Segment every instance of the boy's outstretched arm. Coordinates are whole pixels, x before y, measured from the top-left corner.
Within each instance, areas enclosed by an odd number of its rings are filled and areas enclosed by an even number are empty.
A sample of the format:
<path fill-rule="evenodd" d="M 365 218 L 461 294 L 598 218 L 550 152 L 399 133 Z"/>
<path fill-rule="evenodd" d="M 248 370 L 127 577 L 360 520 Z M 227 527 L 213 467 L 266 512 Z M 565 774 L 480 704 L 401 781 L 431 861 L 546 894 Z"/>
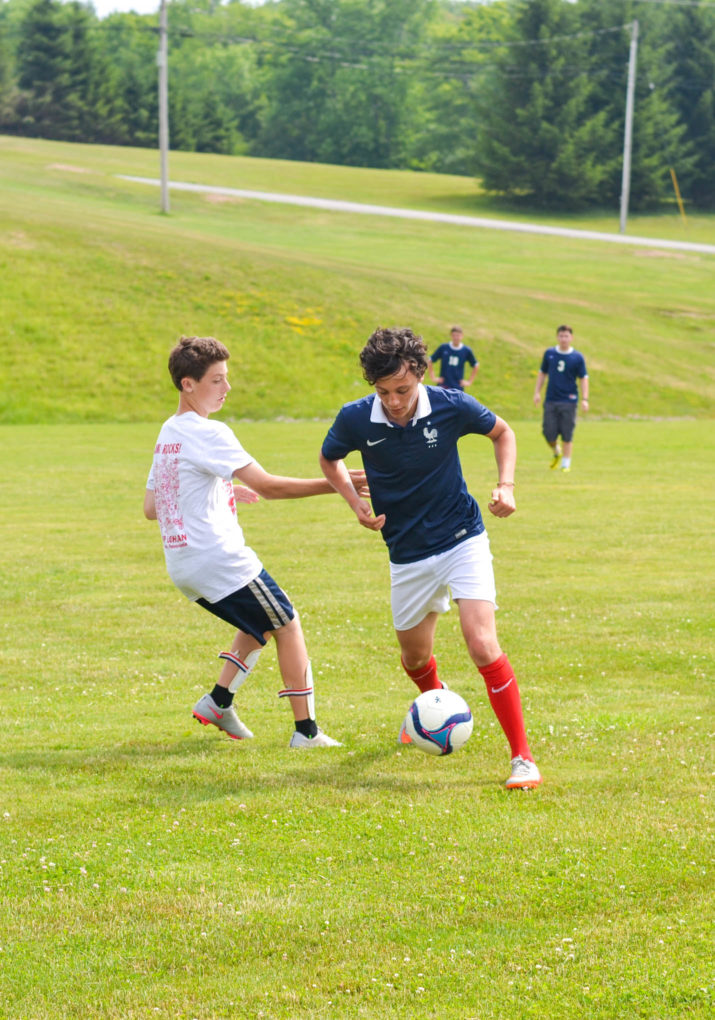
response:
<path fill-rule="evenodd" d="M 354 476 L 356 472 L 347 470 L 344 460 L 328 460 L 321 452 L 320 457 L 320 466 L 332 488 L 342 496 L 357 516 L 359 523 L 370 530 L 380 530 L 385 524 L 385 514 L 373 516 L 371 507 L 366 498 L 369 494 L 364 487 L 356 489 Z"/>
<path fill-rule="evenodd" d="M 317 495 L 331 494 L 335 491 L 326 478 L 300 478 L 269 474 L 255 461 L 233 472 L 233 477 L 238 479 L 264 499 L 283 499 L 300 498 Z M 351 471 L 349 474 L 352 480 L 361 490 L 366 488 L 364 471 Z"/>

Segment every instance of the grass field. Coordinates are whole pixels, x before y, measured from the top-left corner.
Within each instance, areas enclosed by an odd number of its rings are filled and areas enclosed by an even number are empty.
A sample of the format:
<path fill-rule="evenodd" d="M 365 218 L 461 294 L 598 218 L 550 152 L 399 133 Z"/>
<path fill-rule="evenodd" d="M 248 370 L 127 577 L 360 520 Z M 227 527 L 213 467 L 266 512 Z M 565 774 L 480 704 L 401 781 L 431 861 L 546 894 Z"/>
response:
<path fill-rule="evenodd" d="M 172 394 L 165 367 L 168 348 L 181 333 L 215 334 L 231 347 L 235 414 L 254 419 L 329 417 L 349 397 L 362 391 L 356 353 L 375 325 L 405 324 L 422 332 L 432 349 L 445 339 L 449 324 L 460 321 L 480 359 L 479 397 L 509 418 L 537 418 L 530 399 L 540 359 L 559 322 L 571 322 L 592 376 L 592 413 L 597 416 L 711 416 L 715 395 L 713 256 L 605 245 L 583 240 L 531 236 L 236 201 L 213 201 L 211 195 L 175 194 L 169 218 L 158 214 L 158 189 L 118 180 L 116 173 L 157 175 L 156 153 L 0 137 L 0 265 L 6 346 L 2 367 L 8 378 L 31 378 L 29 387 L 5 387 L 0 423 L 159 420 Z M 174 178 L 484 214 L 484 198 L 469 179 L 172 153 L 171 168 Z M 632 220 L 632 233 L 681 237 L 685 229 L 676 216 Z M 715 218 L 699 217 L 687 229 L 691 240 L 715 241 Z M 570 219 L 551 221 L 606 229 L 608 220 Z"/>
<path fill-rule="evenodd" d="M 117 173 L 157 176 L 156 153 L 0 137 L 0 262 L 3 329 L 0 520 L 0 690 L 3 701 L 0 767 L 0 1020 L 217 1020 L 224 1017 L 503 1020 L 666 1020 L 712 1016 L 712 811 L 713 399 L 715 395 L 713 257 L 648 250 L 176 195 L 170 217 L 159 216 L 157 190 L 117 180 Z M 194 724 L 190 708 L 214 679 L 231 631 L 177 594 L 166 577 L 156 526 L 141 516 L 142 494 L 158 425 L 176 406 L 166 370 L 167 351 L 180 333 L 213 333 L 230 346 L 232 392 L 225 412 L 247 449 L 272 472 L 313 475 L 326 422 L 344 401 L 365 392 L 356 353 L 376 324 L 410 324 L 436 345 L 459 320 L 482 361 L 475 394 L 515 424 L 520 448 L 516 516 L 489 524 L 497 572 L 500 638 L 519 676 L 529 735 L 546 783 L 535 794 L 507 794 L 508 751 L 450 613 L 440 624 L 436 650 L 441 674 L 472 706 L 476 730 L 464 750 L 442 761 L 396 745 L 396 734 L 413 692 L 401 670 L 389 617 L 387 560 L 380 537 L 361 530 L 335 496 L 241 508 L 245 534 L 300 608 L 313 662 L 320 724 L 346 746 L 323 752 L 290 752 L 289 709 L 274 696 L 280 686 L 274 651 L 266 650 L 238 705 L 257 739 L 240 745 Z M 174 179 L 523 219 L 524 212 L 497 208 L 467 179 L 172 153 Z M 571 321 L 591 374 L 591 415 L 578 426 L 573 473 L 553 477 L 531 397 L 541 354 L 558 322 Z M 632 217 L 633 234 L 714 242 L 715 218 Z M 483 504 L 495 479 L 488 442 L 464 441 L 462 458 L 472 491 Z M 547 222 L 616 231 L 616 212 Z"/>
<path fill-rule="evenodd" d="M 500 636 L 519 674 L 531 741 L 546 781 L 536 794 L 506 793 L 507 750 L 458 635 L 455 612 L 440 622 L 437 652 L 441 673 L 472 704 L 476 730 L 463 752 L 440 760 L 395 745 L 396 732 L 412 693 L 399 667 L 387 606 L 387 567 L 381 539 L 360 529 L 335 497 L 243 508 L 246 535 L 300 607 L 314 664 L 320 721 L 345 747 L 313 754 L 288 751 L 289 712 L 274 695 L 280 686 L 273 651 L 267 651 L 240 698 L 240 712 L 257 736 L 242 746 L 194 724 L 189 709 L 217 673 L 216 653 L 229 642 L 229 630 L 184 600 L 167 582 L 156 527 L 142 519 L 140 505 L 155 424 L 0 427 L 4 458 L 0 557 L 3 731 L 0 765 L 1 1016 L 17 1020 L 262 1017 L 477 1018 L 709 1018 L 712 1005 L 711 853 L 712 603 L 712 432 L 707 422 L 601 422 L 580 424 L 574 473 L 554 478 L 535 424 L 519 423 L 518 515 L 489 525 L 500 595 Z M 235 427 L 246 447 L 272 470 L 312 474 L 325 425 L 240 423 Z M 463 460 L 474 493 L 483 500 L 494 477 L 487 443 L 464 441 Z"/>

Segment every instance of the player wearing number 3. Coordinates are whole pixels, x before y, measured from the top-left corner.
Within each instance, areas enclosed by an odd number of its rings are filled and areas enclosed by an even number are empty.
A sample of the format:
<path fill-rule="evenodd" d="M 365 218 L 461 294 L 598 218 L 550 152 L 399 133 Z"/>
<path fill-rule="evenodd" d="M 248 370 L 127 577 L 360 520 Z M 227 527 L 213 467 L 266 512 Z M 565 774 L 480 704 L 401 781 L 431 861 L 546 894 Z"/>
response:
<path fill-rule="evenodd" d="M 489 511 L 500 519 L 514 513 L 515 435 L 507 423 L 463 391 L 422 385 L 429 359 L 423 339 L 407 328 L 377 329 L 359 355 L 364 375 L 376 392 L 342 407 L 323 444 L 320 459 L 324 474 L 349 505 L 364 528 L 380 532 L 389 549 L 393 619 L 405 671 L 422 692 L 442 688 L 432 650 L 438 615 L 448 610 L 450 594 L 458 606 L 462 631 L 470 655 L 486 683 L 489 699 L 510 744 L 512 763 L 507 788 L 536 787 L 542 780 L 528 746 L 517 683 L 508 659 L 498 644 L 495 619 L 495 585 L 488 540 L 479 506 L 467 490 L 456 446 L 460 437 L 472 433 L 492 440 L 499 478 L 491 493 Z M 356 449 L 361 453 L 374 510 L 354 487 L 343 458 Z"/>
<path fill-rule="evenodd" d="M 557 345 L 546 350 L 543 357 L 534 392 L 534 403 L 538 406 L 544 381 L 548 378 L 548 382 L 543 410 L 543 434 L 554 455 L 550 466 L 553 470 L 559 466 L 566 472 L 571 471 L 571 459 L 579 396 L 578 381 L 581 385 L 581 402 L 584 412 L 588 411 L 589 383 L 584 356 L 572 347 L 573 331 L 569 325 L 560 325 L 557 330 Z M 563 443 L 563 450 L 559 446 L 559 436 Z"/>

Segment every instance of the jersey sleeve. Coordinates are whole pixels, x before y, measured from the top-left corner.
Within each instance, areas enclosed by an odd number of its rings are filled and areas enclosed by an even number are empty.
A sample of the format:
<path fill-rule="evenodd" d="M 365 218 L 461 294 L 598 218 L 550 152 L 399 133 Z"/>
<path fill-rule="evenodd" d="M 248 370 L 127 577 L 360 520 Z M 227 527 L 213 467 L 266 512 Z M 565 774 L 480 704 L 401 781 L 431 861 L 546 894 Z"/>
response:
<path fill-rule="evenodd" d="M 146 489 L 154 491 L 155 487 L 154 472 L 154 463 L 152 462 L 146 484 Z"/>
<path fill-rule="evenodd" d="M 443 345 L 440 345 L 434 352 L 430 357 L 430 361 L 433 363 L 440 359 L 442 355 Z"/>
<path fill-rule="evenodd" d="M 461 400 L 459 401 L 460 413 L 460 434 L 476 433 L 482 435 L 486 435 L 491 432 L 495 425 L 497 417 L 495 413 L 480 403 L 473 397 L 465 393 L 460 393 Z"/>
<path fill-rule="evenodd" d="M 467 352 L 466 354 L 465 361 L 469 363 L 473 367 L 478 364 L 478 360 L 475 355 L 473 351 L 469 348 L 467 348 Z"/>
<path fill-rule="evenodd" d="M 548 375 L 549 370 L 548 355 L 548 350 L 544 352 L 540 368 L 540 372 L 545 375 Z"/>
<path fill-rule="evenodd" d="M 212 422 L 214 429 L 202 446 L 200 457 L 200 462 L 197 466 L 209 473 L 227 479 L 231 478 L 234 471 L 246 466 L 254 461 L 253 457 L 245 451 L 230 427 L 221 422 Z"/>
<path fill-rule="evenodd" d="M 324 439 L 321 451 L 323 456 L 328 460 L 332 461 L 344 459 L 349 453 L 359 447 L 350 429 L 345 408 L 342 408 Z"/>
<path fill-rule="evenodd" d="M 584 355 L 580 355 L 579 363 L 577 367 L 577 371 L 576 374 L 577 378 L 583 379 L 588 376 L 585 360 L 583 356 Z"/>

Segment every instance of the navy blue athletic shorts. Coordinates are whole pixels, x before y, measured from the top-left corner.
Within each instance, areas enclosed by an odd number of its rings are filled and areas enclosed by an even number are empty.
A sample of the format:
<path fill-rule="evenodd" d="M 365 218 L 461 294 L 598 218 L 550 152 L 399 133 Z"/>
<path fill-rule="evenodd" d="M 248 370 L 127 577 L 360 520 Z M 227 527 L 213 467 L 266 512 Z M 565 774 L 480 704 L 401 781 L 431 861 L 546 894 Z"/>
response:
<path fill-rule="evenodd" d="M 264 568 L 259 575 L 247 585 L 224 598 L 212 603 L 202 598 L 196 600 L 199 605 L 238 629 L 253 636 L 262 645 L 266 644 L 264 633 L 282 628 L 294 618 L 295 610 L 288 597 Z"/>

